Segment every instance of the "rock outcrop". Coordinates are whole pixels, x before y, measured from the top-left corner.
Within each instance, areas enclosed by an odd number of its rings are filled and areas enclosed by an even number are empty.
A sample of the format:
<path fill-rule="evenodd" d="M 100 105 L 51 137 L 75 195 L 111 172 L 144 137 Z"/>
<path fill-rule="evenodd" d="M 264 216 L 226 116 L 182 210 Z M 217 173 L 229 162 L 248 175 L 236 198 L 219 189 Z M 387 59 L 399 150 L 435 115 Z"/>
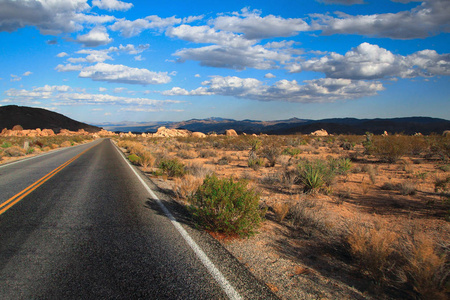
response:
<path fill-rule="evenodd" d="M 225 131 L 225 135 L 228 136 L 238 136 L 237 132 L 233 129 L 229 129 Z"/>
<path fill-rule="evenodd" d="M 329 135 L 327 131 L 323 129 L 321 129 L 310 133 L 311 136 L 327 136 Z"/>
<path fill-rule="evenodd" d="M 199 138 L 205 138 L 206 136 L 207 135 L 201 132 L 193 132 L 192 135 L 192 137 Z"/>
<path fill-rule="evenodd" d="M 46 137 L 58 135 L 63 136 L 86 135 L 90 135 L 93 133 L 88 132 L 83 129 L 79 129 L 78 131 L 72 131 L 65 129 L 61 129 L 57 135 L 52 129 L 39 129 L 41 128 L 33 129 L 23 129 L 21 125 L 16 125 L 10 130 L 5 128 L 1 131 L 0 136 L 4 136 L 11 137 L 15 136 L 20 137 Z M 116 135 L 115 133 L 102 129 L 92 135 L 95 137 L 108 136 Z"/>
<path fill-rule="evenodd" d="M 181 129 L 170 129 L 163 126 L 164 127 L 159 127 L 156 133 L 153 134 L 153 137 L 186 137 L 190 136 L 190 131 Z"/>

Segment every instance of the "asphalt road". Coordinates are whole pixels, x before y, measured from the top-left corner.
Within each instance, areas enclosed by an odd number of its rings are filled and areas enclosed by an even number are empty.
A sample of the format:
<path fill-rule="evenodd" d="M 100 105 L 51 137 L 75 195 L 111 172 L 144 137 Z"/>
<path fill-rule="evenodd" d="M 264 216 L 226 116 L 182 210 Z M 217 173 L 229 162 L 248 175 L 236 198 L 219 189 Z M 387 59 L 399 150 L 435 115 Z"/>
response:
<path fill-rule="evenodd" d="M 0 254 L 0 299 L 230 299 L 277 299 L 267 287 L 259 282 L 222 247 L 207 234 L 195 229 L 182 209 L 141 174 L 129 166 L 110 140 L 99 140 L 89 144 L 73 147 L 12 164 L 0 166 L 0 214 Z M 170 211 L 168 217 L 161 204 Z M 29 185 L 33 187 L 21 194 Z M 171 220 L 174 215 L 177 221 Z"/>

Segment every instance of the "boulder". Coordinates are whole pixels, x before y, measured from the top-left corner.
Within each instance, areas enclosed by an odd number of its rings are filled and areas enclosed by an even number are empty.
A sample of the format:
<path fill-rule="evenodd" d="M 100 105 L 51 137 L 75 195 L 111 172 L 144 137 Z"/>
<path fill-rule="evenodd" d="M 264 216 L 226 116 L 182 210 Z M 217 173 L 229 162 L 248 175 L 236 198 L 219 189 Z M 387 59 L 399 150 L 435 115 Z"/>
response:
<path fill-rule="evenodd" d="M 193 132 L 192 135 L 192 137 L 199 138 L 205 138 L 206 136 L 207 135 L 201 132 Z"/>
<path fill-rule="evenodd" d="M 313 132 L 312 131 L 310 135 L 313 136 L 328 136 L 328 132 L 326 130 L 322 129 L 320 130 L 318 130 Z"/>
<path fill-rule="evenodd" d="M 20 125 L 16 125 L 11 129 L 14 131 L 22 131 L 23 129 L 24 128 Z"/>
<path fill-rule="evenodd" d="M 450 130 L 446 130 L 443 132 L 443 136 L 448 137 L 450 137 Z"/>
<path fill-rule="evenodd" d="M 187 137 L 190 135 L 190 131 L 186 130 L 178 129 L 170 129 L 163 126 L 161 127 L 159 127 L 156 133 L 152 135 L 155 137 Z"/>
<path fill-rule="evenodd" d="M 237 132 L 233 129 L 229 129 L 225 131 L 226 136 L 238 136 Z"/>

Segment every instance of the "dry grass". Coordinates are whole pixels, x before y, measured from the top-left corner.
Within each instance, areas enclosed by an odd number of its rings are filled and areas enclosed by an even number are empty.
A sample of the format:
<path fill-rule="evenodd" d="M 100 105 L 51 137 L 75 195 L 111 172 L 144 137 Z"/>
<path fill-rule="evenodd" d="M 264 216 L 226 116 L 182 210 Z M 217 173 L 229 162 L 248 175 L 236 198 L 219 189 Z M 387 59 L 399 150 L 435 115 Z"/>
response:
<path fill-rule="evenodd" d="M 244 178 L 250 181 L 264 197 L 264 204 L 271 208 L 279 225 L 294 229 L 290 240 L 306 241 L 304 247 L 321 247 L 309 249 L 313 252 L 327 252 L 323 261 L 333 265 L 335 259 L 353 271 L 356 267 L 359 273 L 349 273 L 344 276 L 365 278 L 368 285 L 375 281 L 378 293 L 371 296 L 390 299 L 392 290 L 397 291 L 403 297 L 440 299 L 448 294 L 448 248 L 442 247 L 440 240 L 450 240 L 450 231 L 446 218 L 450 218 L 450 203 L 447 199 L 450 181 L 447 151 L 448 140 L 438 136 L 416 138 L 403 136 L 386 138 L 375 136 L 370 137 L 378 150 L 370 149 L 365 136 L 339 136 L 327 138 L 317 138 L 302 136 L 239 137 L 229 138 L 218 136 L 200 140 L 184 139 L 157 139 L 137 140 L 147 148 L 151 148 L 157 161 L 179 156 L 188 175 L 171 180 L 177 197 L 183 201 L 192 194 L 201 179 L 213 172 L 220 178 Z M 325 182 L 315 195 L 303 195 L 304 185 L 300 179 L 302 167 L 306 161 L 315 162 L 332 170 L 332 179 L 321 177 Z M 409 219 L 424 233 L 424 237 L 410 233 L 404 225 Z M 280 153 L 273 164 L 263 150 L 268 146 L 276 148 L 276 154 Z M 251 152 L 265 162 L 254 167 L 247 162 Z M 387 141 L 393 141 L 394 145 L 407 145 L 406 151 L 387 145 Z M 194 159 L 185 153 L 194 149 L 199 152 Z M 336 151 L 345 144 L 346 150 Z M 322 266 L 307 266 L 312 270 Z M 298 259 L 304 259 L 299 253 Z M 352 162 L 346 159 L 352 157 Z"/>

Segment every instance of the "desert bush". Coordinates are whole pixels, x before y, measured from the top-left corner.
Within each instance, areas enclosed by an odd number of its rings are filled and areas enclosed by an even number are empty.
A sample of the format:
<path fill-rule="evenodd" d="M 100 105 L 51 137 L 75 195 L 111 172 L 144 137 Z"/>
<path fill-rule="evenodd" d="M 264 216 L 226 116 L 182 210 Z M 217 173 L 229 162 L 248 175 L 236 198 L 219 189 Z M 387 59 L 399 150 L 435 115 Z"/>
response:
<path fill-rule="evenodd" d="M 197 157 L 196 153 L 194 151 L 190 150 L 180 150 L 179 152 L 178 150 L 177 156 L 183 159 L 192 159 Z"/>
<path fill-rule="evenodd" d="M 390 163 L 395 163 L 403 156 L 409 153 L 411 148 L 410 137 L 404 136 L 378 136 L 375 138 L 373 138 L 372 145 L 371 154 L 375 155 L 379 160 Z"/>
<path fill-rule="evenodd" d="M 247 181 L 234 181 L 232 178 L 218 179 L 216 175 L 206 176 L 203 183 L 194 195 L 188 199 L 190 203 L 190 210 L 200 225 L 209 230 L 220 232 L 227 234 L 237 234 L 241 236 L 247 236 L 253 234 L 255 229 L 259 226 L 265 213 L 259 207 L 259 196 L 253 189 L 247 189 Z"/>
<path fill-rule="evenodd" d="M 326 185 L 330 185 L 333 179 L 335 174 L 325 162 L 320 160 L 313 161 L 303 161 L 298 165 L 299 177 L 301 181 L 305 186 L 305 192 L 315 192 L 319 191 L 322 187 Z"/>
<path fill-rule="evenodd" d="M 256 170 L 257 170 L 262 166 L 264 165 L 264 161 L 263 159 L 258 157 L 254 151 L 250 151 L 249 157 L 248 160 L 248 166 L 253 169 Z"/>
<path fill-rule="evenodd" d="M 284 202 L 275 202 L 272 206 L 272 210 L 274 211 L 276 219 L 278 222 L 282 222 L 290 211 L 290 206 L 288 203 Z"/>
<path fill-rule="evenodd" d="M 172 159 L 165 159 L 160 162 L 159 167 L 159 168 L 169 176 L 172 177 L 180 177 L 184 175 L 185 174 L 184 165 L 176 159 Z"/>
<path fill-rule="evenodd" d="M 439 193 L 444 194 L 448 193 L 450 184 L 450 176 L 445 177 L 447 178 L 442 178 L 436 177 L 434 181 L 434 189 L 436 193 Z"/>
<path fill-rule="evenodd" d="M 352 167 L 352 163 L 350 159 L 348 158 L 337 158 L 339 159 L 330 158 L 328 164 L 329 162 L 329 167 L 331 171 L 337 174 L 344 175 L 346 175 L 351 168 Z"/>
<path fill-rule="evenodd" d="M 232 161 L 231 157 L 227 156 L 222 156 L 217 162 L 218 165 L 228 165 L 231 161 L 232 163 Z"/>
<path fill-rule="evenodd" d="M 199 157 L 204 158 L 217 157 L 217 155 L 216 151 L 208 149 L 204 150 L 201 150 L 199 154 Z"/>
<path fill-rule="evenodd" d="M 17 157 L 26 155 L 26 150 L 20 147 L 16 146 L 12 146 L 4 149 L 5 156 L 13 157 Z"/>
<path fill-rule="evenodd" d="M 302 153 L 302 150 L 298 148 L 296 148 L 288 147 L 283 150 L 282 154 L 292 156 L 290 157 L 295 157 L 297 155 Z"/>
<path fill-rule="evenodd" d="M 135 165 L 138 165 L 140 160 L 140 157 L 133 153 L 134 154 L 132 154 L 127 157 L 130 162 Z"/>
<path fill-rule="evenodd" d="M 155 157 L 148 151 L 143 151 L 139 157 L 139 164 L 145 169 L 146 169 L 153 166 L 155 162 Z"/>
<path fill-rule="evenodd" d="M 399 190 L 402 195 L 412 195 L 416 194 L 417 190 L 416 187 L 416 183 L 412 181 L 407 181 L 400 183 L 398 186 Z"/>
<path fill-rule="evenodd" d="M 450 270 L 448 267 L 448 256 L 444 253 L 438 253 L 435 242 L 424 233 L 418 232 L 414 234 L 407 236 L 400 249 L 405 262 L 404 266 L 400 270 L 401 276 L 405 276 L 415 291 L 424 299 L 448 299 L 445 291 L 448 286 L 450 278 Z"/>
<path fill-rule="evenodd" d="M 178 200 L 186 200 L 194 195 L 198 188 L 202 183 L 203 179 L 194 176 L 189 174 L 185 174 L 184 176 L 175 178 L 174 181 L 174 189 L 173 189 Z"/>
<path fill-rule="evenodd" d="M 298 229 L 300 229 L 305 233 L 311 236 L 315 234 L 328 234 L 331 227 L 328 219 L 328 215 L 326 211 L 323 207 L 323 204 L 314 199 L 307 197 L 301 197 L 290 209 L 289 215 L 292 220 L 292 224 Z"/>
<path fill-rule="evenodd" d="M 8 148 L 13 146 L 11 142 L 7 141 L 6 141 L 2 143 L 1 147 L 4 148 Z"/>
<path fill-rule="evenodd" d="M 204 178 L 208 175 L 211 175 L 215 172 L 209 168 L 203 166 L 203 164 L 194 162 L 194 163 L 187 164 L 185 167 L 185 172 L 198 178 Z"/>
<path fill-rule="evenodd" d="M 347 241 L 350 249 L 349 249 L 352 256 L 356 261 L 363 272 L 364 272 L 377 283 L 380 284 L 384 283 L 393 273 L 395 269 L 395 262 L 399 260 L 394 256 L 396 255 L 395 248 L 397 246 L 399 237 L 397 233 L 393 232 L 391 228 L 384 222 L 379 221 L 374 224 L 359 223 L 355 223 L 348 227 L 348 232 Z"/>
<path fill-rule="evenodd" d="M 72 146 L 72 142 L 68 141 L 65 141 L 61 143 L 60 146 L 63 147 L 68 147 Z"/>
<path fill-rule="evenodd" d="M 378 173 L 376 168 L 375 168 L 371 165 L 364 165 L 362 170 L 368 174 L 370 179 L 373 185 L 374 184 L 375 184 L 377 180 L 377 173 Z"/>
<path fill-rule="evenodd" d="M 271 144 L 265 146 L 262 151 L 262 156 L 266 158 L 268 160 L 269 164 L 270 167 L 274 167 L 277 161 L 277 160 L 281 153 L 281 151 L 277 145 L 275 143 L 271 143 Z"/>

